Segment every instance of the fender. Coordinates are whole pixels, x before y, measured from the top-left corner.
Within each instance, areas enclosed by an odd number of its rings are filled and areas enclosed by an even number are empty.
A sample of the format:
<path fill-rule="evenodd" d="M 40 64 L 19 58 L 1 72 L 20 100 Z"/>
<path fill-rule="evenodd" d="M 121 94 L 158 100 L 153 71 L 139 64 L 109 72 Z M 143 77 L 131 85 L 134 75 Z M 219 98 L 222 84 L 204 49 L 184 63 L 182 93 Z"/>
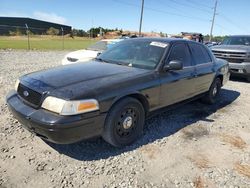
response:
<path fill-rule="evenodd" d="M 131 97 L 135 98 L 141 102 L 145 110 L 145 113 L 147 113 L 149 109 L 149 103 L 147 98 L 148 97 L 144 95 L 138 91 L 129 91 L 125 93 L 123 93 L 123 94 L 116 97 L 111 101 L 110 100 L 109 104 L 107 108 L 109 109 L 113 107 L 112 106 L 116 104 L 117 102 L 126 97 Z"/>

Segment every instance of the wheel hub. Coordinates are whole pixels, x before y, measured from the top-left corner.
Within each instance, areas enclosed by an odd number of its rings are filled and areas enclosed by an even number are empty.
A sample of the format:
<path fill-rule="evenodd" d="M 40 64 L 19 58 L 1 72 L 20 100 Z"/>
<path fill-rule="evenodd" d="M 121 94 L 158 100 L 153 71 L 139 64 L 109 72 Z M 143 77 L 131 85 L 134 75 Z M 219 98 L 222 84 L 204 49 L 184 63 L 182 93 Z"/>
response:
<path fill-rule="evenodd" d="M 125 118 L 123 122 L 123 127 L 124 129 L 128 129 L 132 126 L 133 122 L 133 120 L 131 116 L 129 116 Z"/>
<path fill-rule="evenodd" d="M 214 97 L 217 93 L 217 87 L 214 87 L 213 91 L 213 95 Z"/>

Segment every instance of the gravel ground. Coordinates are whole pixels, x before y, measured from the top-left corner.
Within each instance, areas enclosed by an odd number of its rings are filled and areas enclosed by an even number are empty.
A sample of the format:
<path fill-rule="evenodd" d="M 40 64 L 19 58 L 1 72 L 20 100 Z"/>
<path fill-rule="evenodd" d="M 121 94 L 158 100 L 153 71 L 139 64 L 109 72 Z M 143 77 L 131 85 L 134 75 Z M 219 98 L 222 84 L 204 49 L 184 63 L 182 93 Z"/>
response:
<path fill-rule="evenodd" d="M 132 187 L 194 187 L 198 188 L 207 187 L 250 187 L 250 109 L 250 84 L 240 80 L 229 81 L 222 91 L 219 103 L 212 106 L 208 106 L 196 101 L 170 111 L 159 114 L 147 120 L 143 137 L 131 146 L 120 149 L 113 148 L 100 138 L 71 145 L 63 145 L 49 144 L 34 136 L 24 129 L 10 114 L 5 103 L 5 97 L 8 91 L 14 87 L 15 80 L 23 74 L 60 65 L 60 61 L 67 52 L 59 51 L 48 52 L 32 51 L 0 51 L 0 152 L 0 187 Z"/>

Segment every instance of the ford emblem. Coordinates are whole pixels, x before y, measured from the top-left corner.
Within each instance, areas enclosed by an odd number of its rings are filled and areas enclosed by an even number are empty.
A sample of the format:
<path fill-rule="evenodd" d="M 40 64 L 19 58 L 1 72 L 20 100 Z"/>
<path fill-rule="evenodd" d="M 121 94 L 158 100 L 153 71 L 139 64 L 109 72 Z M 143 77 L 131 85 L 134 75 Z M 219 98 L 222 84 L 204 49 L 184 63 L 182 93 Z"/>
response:
<path fill-rule="evenodd" d="M 23 94 L 26 98 L 27 97 L 29 96 L 29 92 L 28 91 L 24 91 Z"/>

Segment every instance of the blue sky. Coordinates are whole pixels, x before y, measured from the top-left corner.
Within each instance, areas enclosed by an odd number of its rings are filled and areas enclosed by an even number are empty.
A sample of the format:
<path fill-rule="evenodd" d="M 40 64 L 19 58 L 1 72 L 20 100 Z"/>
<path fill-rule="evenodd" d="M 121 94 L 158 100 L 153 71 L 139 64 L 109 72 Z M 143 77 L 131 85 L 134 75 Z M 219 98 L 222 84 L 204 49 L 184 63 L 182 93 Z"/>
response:
<path fill-rule="evenodd" d="M 70 0 L 0 0 L 0 16 L 21 16 L 35 18 L 54 22 L 58 22 L 73 26 L 75 28 L 86 30 L 93 26 L 96 27 L 101 26 L 105 28 L 120 28 L 127 30 L 137 31 L 139 26 L 140 10 L 141 0 Z M 142 31 L 147 32 L 153 31 L 174 34 L 184 31 L 191 32 L 201 32 L 204 34 L 208 34 L 210 30 L 212 15 L 212 7 L 214 6 L 215 0 L 145 0 L 145 5 Z M 250 34 L 250 0 L 218 0 L 217 15 L 215 20 L 214 35 L 243 34 Z"/>

